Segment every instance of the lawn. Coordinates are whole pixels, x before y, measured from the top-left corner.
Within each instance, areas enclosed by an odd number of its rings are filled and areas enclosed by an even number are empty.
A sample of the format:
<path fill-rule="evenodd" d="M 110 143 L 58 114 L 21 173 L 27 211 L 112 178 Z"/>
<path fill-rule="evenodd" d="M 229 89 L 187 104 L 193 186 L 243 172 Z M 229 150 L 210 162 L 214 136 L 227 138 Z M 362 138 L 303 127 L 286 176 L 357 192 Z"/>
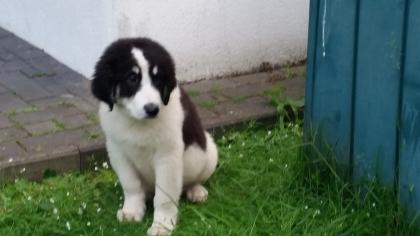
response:
<path fill-rule="evenodd" d="M 311 145 L 302 143 L 302 129 L 298 126 L 291 126 L 287 128 L 251 124 L 246 129 L 228 131 L 218 139 L 220 154 L 220 164 L 216 172 L 207 185 L 209 189 L 209 200 L 203 204 L 190 204 L 184 198 L 181 202 L 180 221 L 174 235 L 343 235 L 420 235 L 410 222 L 405 220 L 397 205 L 393 192 L 373 184 L 362 188 L 347 185 L 336 176 L 333 165 L 323 157 L 309 158 L 301 153 L 302 147 Z M 143 223 L 118 223 L 115 216 L 117 210 L 123 201 L 121 188 L 114 173 L 108 169 L 106 164 L 99 164 L 98 170 L 87 173 L 74 173 L 63 176 L 47 178 L 38 184 L 20 180 L 0 186 L 0 235 L 144 235 L 153 218 L 150 203 Z"/>

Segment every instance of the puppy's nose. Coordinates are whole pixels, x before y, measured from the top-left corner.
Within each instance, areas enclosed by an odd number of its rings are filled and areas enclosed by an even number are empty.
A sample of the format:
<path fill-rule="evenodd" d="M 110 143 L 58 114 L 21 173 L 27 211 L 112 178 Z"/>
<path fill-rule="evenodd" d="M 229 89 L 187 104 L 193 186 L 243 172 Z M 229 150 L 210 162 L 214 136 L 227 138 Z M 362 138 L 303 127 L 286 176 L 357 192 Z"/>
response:
<path fill-rule="evenodd" d="M 159 112 L 159 107 L 156 105 L 152 103 L 149 103 L 145 105 L 144 108 L 145 111 L 148 116 L 149 117 L 151 118 L 156 117 L 156 116 Z"/>

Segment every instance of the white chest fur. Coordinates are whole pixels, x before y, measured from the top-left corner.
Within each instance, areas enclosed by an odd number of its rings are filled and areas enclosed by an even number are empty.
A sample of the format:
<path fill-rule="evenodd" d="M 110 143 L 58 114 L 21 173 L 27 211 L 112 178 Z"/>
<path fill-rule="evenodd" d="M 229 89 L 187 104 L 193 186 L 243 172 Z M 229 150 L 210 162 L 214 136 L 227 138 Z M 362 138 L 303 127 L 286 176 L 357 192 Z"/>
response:
<path fill-rule="evenodd" d="M 117 106 L 111 112 L 105 103 L 100 105 L 99 115 L 102 128 L 106 134 L 108 152 L 113 152 L 114 155 L 109 155 L 111 159 L 111 164 L 115 165 L 119 158 L 127 158 L 135 166 L 142 178 L 146 186 L 154 186 L 154 170 L 155 162 L 162 158 L 170 158 L 166 153 L 174 154 L 183 152 L 184 148 L 182 137 L 182 129 L 184 114 L 180 101 L 180 92 L 178 86 L 171 94 L 170 103 L 162 108 L 157 118 L 151 119 L 138 120 L 131 118 L 125 110 Z"/>

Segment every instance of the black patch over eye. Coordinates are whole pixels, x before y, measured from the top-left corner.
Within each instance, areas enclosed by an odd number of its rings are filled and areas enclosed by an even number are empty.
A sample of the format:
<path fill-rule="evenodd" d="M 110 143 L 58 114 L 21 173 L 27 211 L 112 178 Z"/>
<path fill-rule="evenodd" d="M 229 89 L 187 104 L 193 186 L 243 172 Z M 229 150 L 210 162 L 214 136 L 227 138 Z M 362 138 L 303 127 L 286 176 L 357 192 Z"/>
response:
<path fill-rule="evenodd" d="M 127 78 L 127 81 L 128 85 L 136 86 L 139 83 L 140 79 L 140 75 L 133 72 L 129 73 L 129 74 Z"/>

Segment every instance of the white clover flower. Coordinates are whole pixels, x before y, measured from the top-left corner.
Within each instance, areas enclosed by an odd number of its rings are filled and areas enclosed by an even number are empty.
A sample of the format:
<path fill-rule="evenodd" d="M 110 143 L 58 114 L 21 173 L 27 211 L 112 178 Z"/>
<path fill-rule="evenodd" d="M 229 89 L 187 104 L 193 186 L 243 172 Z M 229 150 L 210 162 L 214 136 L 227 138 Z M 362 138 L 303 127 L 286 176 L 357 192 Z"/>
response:
<path fill-rule="evenodd" d="M 96 165 L 94 168 L 95 171 L 98 171 L 98 167 Z"/>
<path fill-rule="evenodd" d="M 83 213 L 83 209 L 79 207 L 78 212 L 79 215 L 82 215 Z"/>
<path fill-rule="evenodd" d="M 29 195 L 27 198 L 28 201 L 31 201 L 32 199 L 31 195 L 30 197 Z"/>
<path fill-rule="evenodd" d="M 68 192 L 67 191 L 66 196 L 70 196 L 70 192 Z"/>
<path fill-rule="evenodd" d="M 274 162 L 274 161 L 271 157 L 269 160 L 270 163 Z"/>
<path fill-rule="evenodd" d="M 97 212 L 98 214 L 101 210 L 100 206 L 98 209 L 97 207 Z"/>
<path fill-rule="evenodd" d="M 54 208 L 53 211 L 54 214 L 58 214 L 58 209 L 56 208 Z"/>
<path fill-rule="evenodd" d="M 372 203 L 372 207 L 376 208 L 374 207 L 376 207 L 376 203 L 374 203 L 376 202 Z"/>
<path fill-rule="evenodd" d="M 89 220 L 86 225 L 89 227 L 91 224 L 91 222 Z"/>
<path fill-rule="evenodd" d="M 269 136 L 273 133 L 272 132 L 270 129 L 267 133 L 267 136 Z"/>
<path fill-rule="evenodd" d="M 228 147 L 228 149 L 231 149 L 231 144 L 229 144 Z"/>
<path fill-rule="evenodd" d="M 85 202 L 82 202 L 82 205 L 83 209 L 86 209 L 87 205 Z"/>
<path fill-rule="evenodd" d="M 107 162 L 103 162 L 102 166 L 104 169 L 108 169 L 109 167 Z"/>
<path fill-rule="evenodd" d="M 52 198 L 49 199 L 50 203 L 54 204 L 55 202 L 56 201 Z"/>
<path fill-rule="evenodd" d="M 71 228 L 70 221 L 69 223 L 68 220 L 66 223 L 66 227 L 70 232 Z"/>
<path fill-rule="evenodd" d="M 307 204 L 306 206 L 305 204 L 305 210 L 309 209 L 308 208 Z"/>
<path fill-rule="evenodd" d="M 283 167 L 287 169 L 288 168 L 288 164 L 284 164 L 286 165 Z"/>

